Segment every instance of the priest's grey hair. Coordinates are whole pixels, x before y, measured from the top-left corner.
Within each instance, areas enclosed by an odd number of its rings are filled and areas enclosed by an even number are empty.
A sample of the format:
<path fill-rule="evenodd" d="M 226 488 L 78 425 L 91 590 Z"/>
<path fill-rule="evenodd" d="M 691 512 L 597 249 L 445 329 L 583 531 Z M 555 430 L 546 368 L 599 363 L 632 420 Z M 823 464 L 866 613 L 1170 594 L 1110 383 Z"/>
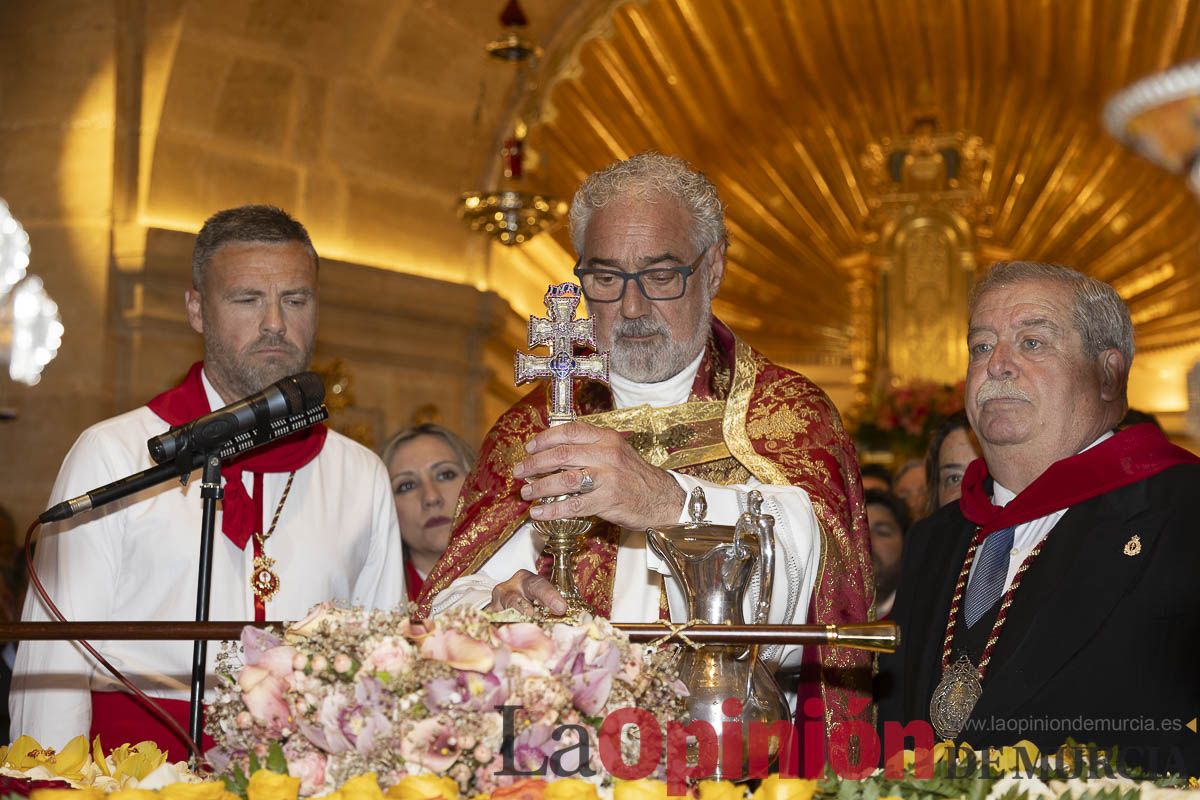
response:
<path fill-rule="evenodd" d="M 593 211 L 625 198 L 632 198 L 654 202 L 665 196 L 677 199 L 693 218 L 692 240 L 699 253 L 718 242 L 727 244 L 723 205 L 713 184 L 704 174 L 694 169 L 682 159 L 647 150 L 589 175 L 575 194 L 570 211 L 569 220 L 572 242 L 577 254 L 582 255 L 585 236 Z"/>
<path fill-rule="evenodd" d="M 1132 363 L 1135 351 L 1133 326 L 1127 305 L 1111 285 L 1062 265 L 1029 261 L 996 262 L 972 289 L 969 306 L 972 316 L 980 298 L 992 289 L 1028 281 L 1054 281 L 1069 287 L 1073 293 L 1072 312 L 1075 328 L 1081 335 L 1085 357 L 1093 360 L 1106 349 L 1115 348 L 1124 356 L 1127 371 Z"/>

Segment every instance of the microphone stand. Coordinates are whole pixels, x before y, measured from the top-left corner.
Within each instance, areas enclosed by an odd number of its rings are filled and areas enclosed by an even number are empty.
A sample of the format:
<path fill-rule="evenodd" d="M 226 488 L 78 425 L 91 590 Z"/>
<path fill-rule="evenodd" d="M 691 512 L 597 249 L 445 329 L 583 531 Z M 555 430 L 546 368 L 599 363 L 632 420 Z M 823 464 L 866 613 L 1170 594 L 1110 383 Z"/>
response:
<path fill-rule="evenodd" d="M 196 612 L 196 623 L 209 621 L 213 557 L 213 547 L 217 502 L 223 498 L 223 489 L 221 483 L 221 459 L 218 453 L 210 452 L 205 454 L 201 485 L 202 515 Z M 207 641 L 199 638 L 194 640 L 189 713 L 189 734 L 199 748 L 202 741 L 202 714 L 207 654 Z"/>

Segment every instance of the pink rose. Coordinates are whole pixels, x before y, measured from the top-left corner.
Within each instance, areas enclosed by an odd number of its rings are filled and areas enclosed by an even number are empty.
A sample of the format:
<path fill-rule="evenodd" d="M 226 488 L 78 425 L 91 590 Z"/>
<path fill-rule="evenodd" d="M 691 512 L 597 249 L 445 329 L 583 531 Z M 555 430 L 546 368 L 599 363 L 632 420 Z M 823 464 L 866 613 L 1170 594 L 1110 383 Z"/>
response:
<path fill-rule="evenodd" d="M 490 672 L 495 662 L 495 651 L 487 644 L 454 630 L 444 629 L 433 632 L 421 640 L 420 653 L 424 657 L 443 662 L 454 668 L 479 672 Z"/>
<path fill-rule="evenodd" d="M 555 650 L 555 642 L 543 632 L 540 626 L 532 623 L 513 623 L 499 627 L 496 633 L 498 639 L 505 644 L 515 653 L 521 653 L 536 661 L 545 662 L 552 656 Z"/>
<path fill-rule="evenodd" d="M 326 781 L 326 759 L 321 753 L 309 752 L 300 757 L 287 759 L 288 772 L 290 776 L 300 778 L 300 796 L 313 796 L 322 790 Z"/>
<path fill-rule="evenodd" d="M 404 639 L 393 637 L 383 637 L 370 650 L 363 664 L 363 668 L 371 672 L 386 672 L 393 676 L 403 673 L 412 662 L 416 650 Z"/>

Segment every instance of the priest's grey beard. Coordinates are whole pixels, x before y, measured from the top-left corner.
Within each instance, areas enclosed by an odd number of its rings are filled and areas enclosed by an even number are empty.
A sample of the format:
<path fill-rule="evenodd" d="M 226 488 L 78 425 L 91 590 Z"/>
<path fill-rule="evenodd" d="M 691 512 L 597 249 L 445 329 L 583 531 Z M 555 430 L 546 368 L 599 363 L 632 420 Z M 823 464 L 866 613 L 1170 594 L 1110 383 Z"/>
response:
<path fill-rule="evenodd" d="M 656 383 L 670 379 L 678 374 L 692 362 L 705 346 L 711 326 L 711 297 L 705 296 L 702 313 L 698 315 L 697 325 L 684 341 L 673 340 L 667 323 L 647 316 L 630 319 L 623 318 L 614 324 L 611 334 L 613 339 L 610 349 L 610 370 L 625 379 L 640 383 Z M 658 335 L 655 339 L 643 342 L 633 341 L 627 337 Z"/>
<path fill-rule="evenodd" d="M 311 361 L 312 345 L 304 351 L 282 337 L 266 333 L 240 353 L 231 352 L 216 336 L 205 337 L 205 369 L 216 374 L 221 382 L 236 395 L 229 403 L 255 393 L 285 377 L 304 371 Z M 256 354 L 259 349 L 278 348 L 287 351 L 287 356 L 264 357 Z"/>

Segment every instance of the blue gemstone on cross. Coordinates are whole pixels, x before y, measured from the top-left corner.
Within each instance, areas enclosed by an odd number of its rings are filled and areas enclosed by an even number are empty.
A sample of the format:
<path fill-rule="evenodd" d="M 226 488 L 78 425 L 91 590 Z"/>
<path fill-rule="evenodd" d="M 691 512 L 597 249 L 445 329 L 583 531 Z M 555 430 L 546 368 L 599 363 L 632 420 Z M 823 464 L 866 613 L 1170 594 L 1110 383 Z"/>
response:
<path fill-rule="evenodd" d="M 574 357 L 563 353 L 555 354 L 551 359 L 548 366 L 550 371 L 555 377 L 564 378 L 570 377 L 575 371 L 576 361 Z"/>

